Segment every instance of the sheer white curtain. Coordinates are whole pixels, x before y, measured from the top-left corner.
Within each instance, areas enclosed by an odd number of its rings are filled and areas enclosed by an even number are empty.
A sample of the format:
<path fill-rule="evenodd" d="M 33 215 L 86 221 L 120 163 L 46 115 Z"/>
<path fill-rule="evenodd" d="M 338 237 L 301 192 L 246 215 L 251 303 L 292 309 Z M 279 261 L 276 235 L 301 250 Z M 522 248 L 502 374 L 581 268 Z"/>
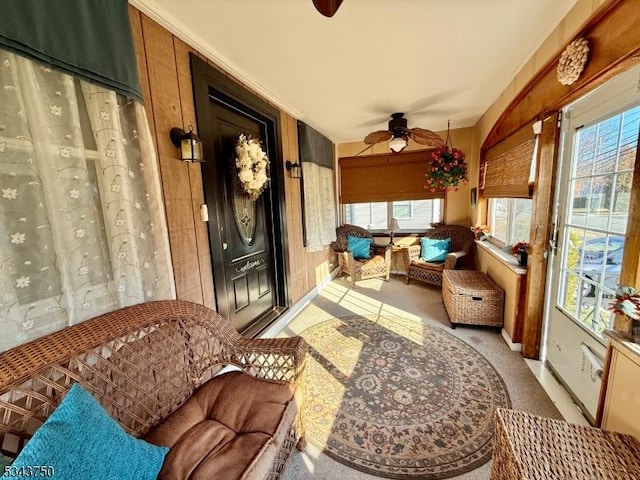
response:
<path fill-rule="evenodd" d="M 336 219 L 336 204 L 335 200 L 333 170 L 311 162 L 303 162 L 304 188 L 305 231 L 308 252 L 321 251 L 335 239 Z"/>
<path fill-rule="evenodd" d="M 83 82 L 19 56 L 0 50 L 0 295 L 0 351 L 117 308 L 152 300 L 175 298 L 166 227 L 163 211 L 157 165 L 143 106 L 112 91 Z"/>

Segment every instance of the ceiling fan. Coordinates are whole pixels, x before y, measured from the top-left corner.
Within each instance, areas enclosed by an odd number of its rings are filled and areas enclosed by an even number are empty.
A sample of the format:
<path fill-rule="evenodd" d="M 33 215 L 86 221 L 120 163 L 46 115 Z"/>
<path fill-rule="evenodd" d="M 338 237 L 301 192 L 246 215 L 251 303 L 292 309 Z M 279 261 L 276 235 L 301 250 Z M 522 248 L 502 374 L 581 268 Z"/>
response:
<path fill-rule="evenodd" d="M 391 114 L 391 119 L 388 124 L 388 130 L 381 130 L 370 133 L 364 138 L 364 144 L 371 145 L 390 140 L 389 145 L 390 149 L 395 153 L 401 152 L 407 145 L 409 137 L 418 144 L 429 146 L 431 148 L 437 148 L 442 147 L 446 144 L 441 137 L 432 131 L 416 127 L 412 128 L 407 128 L 407 120 L 404 116 L 404 113 L 399 112 Z"/>
<path fill-rule="evenodd" d="M 332 17 L 336 12 L 342 3 L 343 0 L 312 0 L 315 7 L 321 14 L 327 17 Z"/>

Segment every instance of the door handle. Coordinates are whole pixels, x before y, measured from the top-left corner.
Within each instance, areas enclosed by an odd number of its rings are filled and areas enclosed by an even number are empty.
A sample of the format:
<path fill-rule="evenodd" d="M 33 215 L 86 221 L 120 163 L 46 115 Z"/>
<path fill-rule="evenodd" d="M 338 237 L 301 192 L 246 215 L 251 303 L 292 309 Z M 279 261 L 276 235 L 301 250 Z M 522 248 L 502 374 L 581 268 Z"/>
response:
<path fill-rule="evenodd" d="M 229 245 L 225 242 L 223 242 L 222 245 L 223 250 L 227 250 L 228 246 Z"/>
<path fill-rule="evenodd" d="M 557 249 L 557 245 L 558 231 L 556 227 L 556 223 L 553 223 L 551 227 L 551 233 L 548 244 L 549 244 L 549 250 L 551 253 L 555 255 Z"/>

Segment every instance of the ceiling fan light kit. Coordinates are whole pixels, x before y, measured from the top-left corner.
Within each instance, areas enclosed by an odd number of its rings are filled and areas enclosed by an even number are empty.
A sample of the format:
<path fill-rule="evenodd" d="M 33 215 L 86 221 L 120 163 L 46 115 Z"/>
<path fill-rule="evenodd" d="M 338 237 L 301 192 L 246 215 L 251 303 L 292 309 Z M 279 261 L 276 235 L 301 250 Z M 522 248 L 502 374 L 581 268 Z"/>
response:
<path fill-rule="evenodd" d="M 363 140 L 365 144 L 369 145 L 389 141 L 389 148 L 395 153 L 401 152 L 407 146 L 409 138 L 419 144 L 424 145 L 428 148 L 438 148 L 443 147 L 445 143 L 441 137 L 432 131 L 416 127 L 412 128 L 407 128 L 407 120 L 401 112 L 391 114 L 391 119 L 388 124 L 388 129 L 376 131 L 369 134 Z"/>
<path fill-rule="evenodd" d="M 406 138 L 404 137 L 395 137 L 391 139 L 389 143 L 389 147 L 394 153 L 398 153 L 402 151 L 407 146 L 408 142 Z"/>

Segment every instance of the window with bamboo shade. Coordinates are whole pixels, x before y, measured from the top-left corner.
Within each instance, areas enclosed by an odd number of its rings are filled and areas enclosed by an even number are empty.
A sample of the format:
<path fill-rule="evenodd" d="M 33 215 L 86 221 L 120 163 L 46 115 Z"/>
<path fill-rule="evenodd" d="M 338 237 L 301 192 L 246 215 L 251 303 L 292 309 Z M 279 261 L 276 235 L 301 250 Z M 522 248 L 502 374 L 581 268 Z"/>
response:
<path fill-rule="evenodd" d="M 483 160 L 480 167 L 480 189 L 483 196 L 489 198 L 532 198 L 532 169 L 535 168 L 534 157 L 536 139 L 531 126 L 527 124 L 519 130 L 501 142 L 486 151 L 483 156 Z"/>
<path fill-rule="evenodd" d="M 431 153 L 430 149 L 391 154 L 380 154 L 339 158 L 340 178 L 340 204 L 350 204 L 372 202 L 384 202 L 406 200 L 415 200 L 444 198 L 445 191 L 431 192 L 424 188 L 426 171 Z"/>

